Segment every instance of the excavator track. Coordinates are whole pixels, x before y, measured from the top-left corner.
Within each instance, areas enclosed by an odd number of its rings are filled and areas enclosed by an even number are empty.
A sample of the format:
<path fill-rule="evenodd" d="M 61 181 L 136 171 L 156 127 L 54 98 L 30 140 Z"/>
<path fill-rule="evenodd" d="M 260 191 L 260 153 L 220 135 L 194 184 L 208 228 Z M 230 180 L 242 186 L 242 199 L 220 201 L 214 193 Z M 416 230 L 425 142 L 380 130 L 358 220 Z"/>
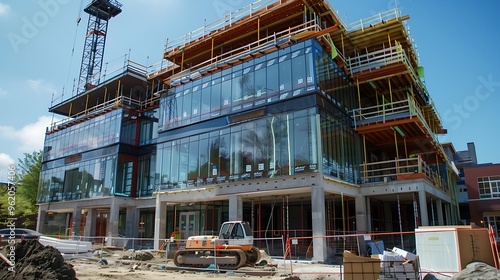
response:
<path fill-rule="evenodd" d="M 173 259 L 176 266 L 180 267 L 201 268 L 208 268 L 212 263 L 221 269 L 237 269 L 245 264 L 248 260 L 247 255 L 244 251 L 237 249 L 212 250 L 202 249 L 186 249 L 184 250 L 180 250 L 176 252 Z"/>

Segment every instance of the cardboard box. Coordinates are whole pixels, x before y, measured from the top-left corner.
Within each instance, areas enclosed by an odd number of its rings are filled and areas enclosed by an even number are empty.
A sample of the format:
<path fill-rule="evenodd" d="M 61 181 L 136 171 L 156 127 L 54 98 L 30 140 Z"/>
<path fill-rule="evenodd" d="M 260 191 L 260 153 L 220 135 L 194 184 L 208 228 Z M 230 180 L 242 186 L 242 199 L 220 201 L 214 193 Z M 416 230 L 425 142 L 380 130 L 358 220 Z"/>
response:
<path fill-rule="evenodd" d="M 380 259 L 365 257 L 358 256 L 348 251 L 344 251 L 343 257 L 344 275 L 343 279 L 348 280 L 378 280 L 380 275 Z"/>

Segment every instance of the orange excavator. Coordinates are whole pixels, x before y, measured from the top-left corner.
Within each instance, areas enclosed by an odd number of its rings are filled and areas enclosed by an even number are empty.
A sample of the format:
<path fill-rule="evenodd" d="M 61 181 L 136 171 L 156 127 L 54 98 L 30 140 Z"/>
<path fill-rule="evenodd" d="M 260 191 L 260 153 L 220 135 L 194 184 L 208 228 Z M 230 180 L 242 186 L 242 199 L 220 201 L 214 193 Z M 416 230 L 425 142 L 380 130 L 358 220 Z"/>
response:
<path fill-rule="evenodd" d="M 222 269 L 237 269 L 245 264 L 254 265 L 260 260 L 261 256 L 259 249 L 253 245 L 253 238 L 252 231 L 248 222 L 240 221 L 223 222 L 218 236 L 192 236 L 187 239 L 185 248 L 177 251 L 174 255 L 173 259 L 176 266 L 181 267 L 207 268 L 212 265 Z"/>

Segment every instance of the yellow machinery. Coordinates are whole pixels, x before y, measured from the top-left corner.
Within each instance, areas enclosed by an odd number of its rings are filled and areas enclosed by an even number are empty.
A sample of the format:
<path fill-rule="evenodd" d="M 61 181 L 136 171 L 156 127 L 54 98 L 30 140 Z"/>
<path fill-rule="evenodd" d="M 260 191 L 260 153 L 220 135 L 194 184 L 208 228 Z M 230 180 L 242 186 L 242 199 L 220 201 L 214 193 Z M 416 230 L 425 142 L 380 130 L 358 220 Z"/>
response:
<path fill-rule="evenodd" d="M 220 230 L 219 236 L 193 236 L 189 237 L 186 243 L 185 249 L 178 250 L 175 254 L 173 259 L 176 266 L 183 267 L 187 267 L 206 268 L 213 264 L 217 267 L 225 269 L 236 269 L 246 264 L 252 265 L 257 263 L 261 257 L 260 250 L 253 245 L 253 237 L 251 228 L 247 222 L 237 221 L 223 223 Z"/>

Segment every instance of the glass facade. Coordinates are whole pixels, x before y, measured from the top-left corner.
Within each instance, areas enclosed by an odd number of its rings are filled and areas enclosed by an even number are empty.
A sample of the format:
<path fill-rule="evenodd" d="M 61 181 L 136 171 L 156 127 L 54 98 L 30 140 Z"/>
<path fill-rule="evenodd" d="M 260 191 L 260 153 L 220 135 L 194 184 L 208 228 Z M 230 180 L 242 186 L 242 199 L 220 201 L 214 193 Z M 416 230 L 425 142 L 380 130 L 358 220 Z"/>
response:
<path fill-rule="evenodd" d="M 138 181 L 138 185 L 136 197 L 151 196 L 155 190 L 155 183 L 156 161 L 156 154 L 155 153 L 139 157 L 138 168 L 139 168 L 138 172 L 139 176 Z"/>
<path fill-rule="evenodd" d="M 361 157 L 359 139 L 352 130 L 347 112 L 355 105 L 356 90 L 344 73 L 315 40 L 309 40 L 268 54 L 244 63 L 175 87 L 160 102 L 160 108 L 139 115 L 119 109 L 47 135 L 38 202 L 45 202 L 80 199 L 113 195 L 137 197 L 150 196 L 157 189 L 196 188 L 214 184 L 318 172 L 352 183 L 358 183 L 357 167 Z M 126 148 L 120 144 L 140 146 L 140 151 Z"/>
<path fill-rule="evenodd" d="M 219 183 L 241 181 L 260 178 L 271 178 L 286 175 L 292 175 L 305 172 L 318 172 L 318 144 L 316 124 L 316 109 L 312 108 L 289 113 L 281 114 L 197 135 L 182 138 L 158 144 L 157 149 L 157 170 L 160 188 L 164 189 L 181 188 L 192 188 Z"/>
<path fill-rule="evenodd" d="M 106 114 L 89 119 L 84 122 L 75 124 L 59 131 L 46 135 L 44 157 L 39 187 L 38 203 L 81 199 L 114 195 L 125 196 L 140 196 L 151 195 L 153 191 L 155 167 L 155 149 L 154 144 L 158 136 L 157 129 L 158 119 L 156 110 L 145 112 L 140 116 L 122 109 L 117 109 Z M 150 153 L 144 156 L 134 155 L 134 149 L 124 153 L 119 150 L 130 150 L 119 145 L 126 144 L 135 146 L 139 144 L 144 147 L 148 145 L 153 148 L 145 148 Z M 137 125 L 141 126 L 138 134 Z M 136 168 L 138 173 L 134 175 Z"/>
<path fill-rule="evenodd" d="M 116 180 L 115 176 L 117 163 L 117 156 L 113 155 L 100 158 L 76 162 L 45 170 L 46 164 L 42 165 L 42 170 L 41 174 L 37 201 L 41 203 L 90 198 L 108 196 L 114 194 L 114 188 Z"/>
<path fill-rule="evenodd" d="M 343 119 L 322 109 L 320 122 L 322 139 L 322 170 L 325 175 L 332 176 L 344 181 L 356 184 L 360 184 L 359 168 L 362 156 L 361 145 L 359 137 L 349 126 L 349 118 L 345 114 Z"/>
<path fill-rule="evenodd" d="M 359 138 L 351 128 L 351 121 L 346 112 L 355 106 L 356 88 L 342 70 L 314 39 L 266 55 L 211 75 L 181 85 L 173 89 L 160 101 L 160 139 L 169 139 L 157 145 L 156 183 L 160 189 L 194 188 L 213 184 L 292 175 L 307 172 L 319 172 L 322 166 L 324 174 L 352 183 L 357 183 L 359 179 L 358 171 L 361 155 Z M 213 129 L 206 128 L 217 121 L 219 126 Z M 316 98 L 305 98 L 313 94 Z"/>
<path fill-rule="evenodd" d="M 56 132 L 46 135 L 44 149 L 43 161 L 47 161 L 86 151 L 103 147 L 113 144 L 118 143 L 120 139 L 120 132 L 122 117 L 122 110 L 115 110 L 104 115 L 99 116 L 71 126 Z"/>
<path fill-rule="evenodd" d="M 160 131 L 187 125 L 209 119 L 242 111 L 287 99 L 309 92 L 317 91 L 314 73 L 313 51 L 319 47 L 312 39 L 268 54 L 218 72 L 184 84 L 170 90 L 167 97 L 162 99 L 160 106 L 161 110 L 159 127 Z"/>

